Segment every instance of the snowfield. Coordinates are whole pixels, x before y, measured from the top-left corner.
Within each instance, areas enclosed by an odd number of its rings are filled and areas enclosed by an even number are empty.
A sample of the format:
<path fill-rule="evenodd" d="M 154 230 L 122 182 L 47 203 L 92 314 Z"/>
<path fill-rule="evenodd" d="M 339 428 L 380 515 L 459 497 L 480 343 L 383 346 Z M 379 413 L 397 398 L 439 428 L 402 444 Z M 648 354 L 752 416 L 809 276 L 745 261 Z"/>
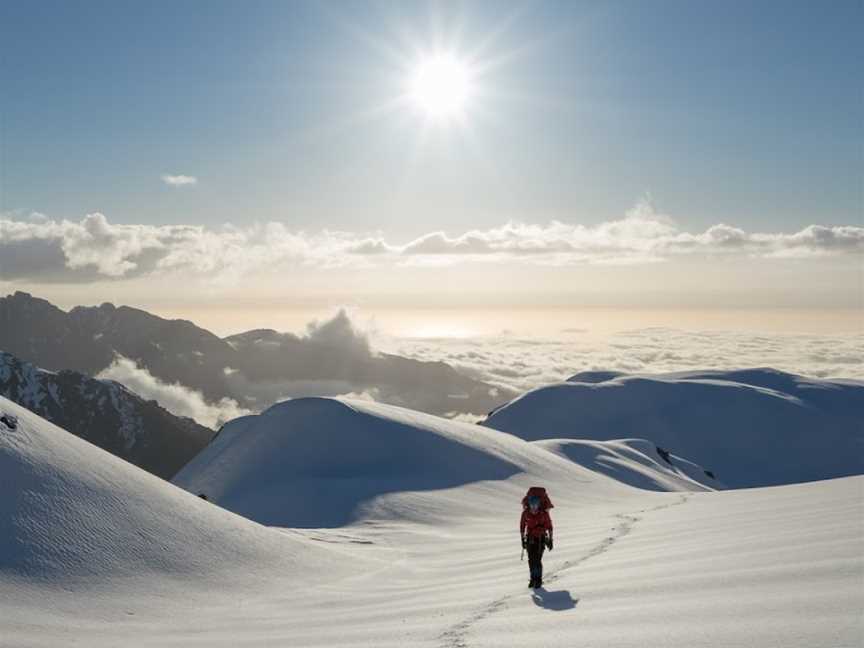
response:
<path fill-rule="evenodd" d="M 308 398 L 279 404 L 260 415 L 235 420 L 169 484 L 73 436 L 0 397 L 0 413 L 17 418 L 17 425 L 0 424 L 0 646 L 423 646 L 436 647 L 487 646 L 854 647 L 864 642 L 864 476 L 777 487 L 727 491 L 688 456 L 663 458 L 652 443 L 631 438 L 600 443 L 561 439 L 532 442 L 492 429 L 371 403 Z M 554 501 L 555 549 L 544 558 L 546 586 L 534 592 L 527 588 L 527 563 L 519 560 L 518 521 L 521 495 L 533 484 L 546 485 Z M 204 491 L 220 507 L 195 496 Z"/>
<path fill-rule="evenodd" d="M 303 398 L 279 403 L 259 415 L 242 417 L 226 425 L 214 441 L 173 478 L 173 483 L 195 494 L 204 493 L 212 501 L 243 516 L 265 524 L 286 527 L 334 527 L 369 518 L 427 521 L 482 517 L 494 510 L 513 517 L 515 501 L 520 502 L 529 475 L 570 491 L 584 490 L 581 485 L 600 476 L 569 458 L 565 452 L 552 452 L 541 444 L 532 443 L 488 428 L 376 403 L 329 398 Z M 638 463 L 635 456 L 650 464 L 646 456 L 635 452 L 621 463 L 621 478 L 652 480 L 667 486 L 663 490 L 698 489 L 709 487 L 655 461 L 652 466 Z M 596 444 L 610 454 L 625 444 Z M 626 492 L 615 477 L 608 479 L 609 487 Z M 654 446 L 646 441 L 636 441 L 647 452 Z M 706 484 L 713 482 L 696 466 Z"/>
<path fill-rule="evenodd" d="M 482 424 L 530 440 L 557 438 L 605 441 L 633 437 L 649 438 L 663 448 L 707 468 L 722 482 L 731 487 L 768 486 L 864 474 L 864 380 L 818 380 L 765 368 L 733 371 L 693 371 L 662 374 L 627 374 L 605 371 L 582 372 L 563 382 L 532 390 L 493 411 Z"/>

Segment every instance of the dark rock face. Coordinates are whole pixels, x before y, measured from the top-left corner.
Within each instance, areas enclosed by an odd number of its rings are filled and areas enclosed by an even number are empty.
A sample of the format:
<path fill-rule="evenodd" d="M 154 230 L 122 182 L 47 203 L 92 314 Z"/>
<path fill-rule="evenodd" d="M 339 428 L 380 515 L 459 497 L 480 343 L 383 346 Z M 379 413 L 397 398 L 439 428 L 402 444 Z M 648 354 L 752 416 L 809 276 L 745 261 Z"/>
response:
<path fill-rule="evenodd" d="M 49 370 L 71 369 L 93 376 L 110 366 L 118 354 L 131 359 L 164 382 L 177 382 L 203 393 L 208 400 L 217 400 L 230 394 L 223 371 L 236 353 L 228 344 L 210 332 L 184 320 L 167 320 L 138 309 L 105 303 L 97 307 L 76 307 L 67 313 L 46 301 L 22 292 L 0 299 L 0 349 Z"/>
<path fill-rule="evenodd" d="M 115 353 L 134 360 L 155 376 L 166 382 L 177 382 L 203 393 L 208 400 L 217 400 L 230 394 L 222 371 L 237 353 L 227 343 L 208 331 L 184 320 L 167 320 L 138 309 L 105 303 L 98 307 L 76 307 L 69 312 L 68 317 L 74 328 L 90 332 L 92 337 L 112 350 L 112 360 Z"/>
<path fill-rule="evenodd" d="M 36 298 L 26 293 L 17 292 L 10 296 L 0 299 L 0 348 L 22 359 L 33 362 L 48 370 L 70 369 L 93 375 L 113 362 L 114 353 L 110 346 L 96 337 L 96 332 L 82 328 L 71 319 L 68 314 L 45 300 Z"/>
<path fill-rule="evenodd" d="M 0 394 L 81 438 L 158 476 L 169 479 L 206 445 L 215 433 L 188 418 L 176 417 L 153 401 L 146 401 L 116 382 L 97 380 L 78 372 L 67 370 L 56 373 L 43 370 L 0 351 Z"/>

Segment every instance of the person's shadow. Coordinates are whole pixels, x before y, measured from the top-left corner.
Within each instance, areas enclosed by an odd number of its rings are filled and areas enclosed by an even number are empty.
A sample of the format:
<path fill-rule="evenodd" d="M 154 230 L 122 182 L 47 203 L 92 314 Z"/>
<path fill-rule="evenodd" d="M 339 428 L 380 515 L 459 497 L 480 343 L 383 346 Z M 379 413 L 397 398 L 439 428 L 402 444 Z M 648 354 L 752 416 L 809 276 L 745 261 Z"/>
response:
<path fill-rule="evenodd" d="M 532 599 L 535 605 L 549 610 L 558 611 L 562 611 L 574 609 L 578 603 L 580 599 L 574 599 L 568 590 L 549 591 L 541 587 L 535 590 L 532 594 Z"/>

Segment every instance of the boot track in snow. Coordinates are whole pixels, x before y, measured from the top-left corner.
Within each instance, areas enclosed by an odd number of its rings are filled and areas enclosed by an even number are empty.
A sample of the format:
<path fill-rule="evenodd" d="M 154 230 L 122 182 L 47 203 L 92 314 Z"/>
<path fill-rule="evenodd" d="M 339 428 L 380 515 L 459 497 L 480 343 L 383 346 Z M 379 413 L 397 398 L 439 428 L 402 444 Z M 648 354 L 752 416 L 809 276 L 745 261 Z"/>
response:
<path fill-rule="evenodd" d="M 442 648 L 468 648 L 467 635 L 476 624 L 506 607 L 508 601 L 524 594 L 522 587 L 518 591 L 501 597 L 478 609 L 468 617 L 452 626 L 439 635 Z M 611 529 L 613 533 L 605 538 L 579 558 L 574 560 L 564 561 L 560 567 L 550 573 L 548 577 L 544 577 L 544 584 L 554 583 L 566 571 L 578 566 L 596 556 L 606 552 L 619 540 L 628 535 L 643 516 L 627 513 L 613 515 L 621 522 Z M 691 494 L 681 494 L 677 501 L 647 509 L 641 509 L 633 513 L 649 513 L 684 504 L 688 501 Z"/>

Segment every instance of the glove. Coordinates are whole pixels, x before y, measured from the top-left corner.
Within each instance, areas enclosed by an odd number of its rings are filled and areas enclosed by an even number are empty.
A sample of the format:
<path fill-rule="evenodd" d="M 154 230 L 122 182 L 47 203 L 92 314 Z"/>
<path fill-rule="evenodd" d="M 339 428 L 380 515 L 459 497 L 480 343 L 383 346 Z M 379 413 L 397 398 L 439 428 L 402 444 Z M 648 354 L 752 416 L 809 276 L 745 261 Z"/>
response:
<path fill-rule="evenodd" d="M 549 551 L 552 551 L 553 547 L 553 540 L 550 536 L 546 541 L 546 545 Z"/>
<path fill-rule="evenodd" d="M 528 543 L 527 537 L 523 536 L 522 538 L 521 536 L 521 545 L 523 549 L 527 549 Z"/>

